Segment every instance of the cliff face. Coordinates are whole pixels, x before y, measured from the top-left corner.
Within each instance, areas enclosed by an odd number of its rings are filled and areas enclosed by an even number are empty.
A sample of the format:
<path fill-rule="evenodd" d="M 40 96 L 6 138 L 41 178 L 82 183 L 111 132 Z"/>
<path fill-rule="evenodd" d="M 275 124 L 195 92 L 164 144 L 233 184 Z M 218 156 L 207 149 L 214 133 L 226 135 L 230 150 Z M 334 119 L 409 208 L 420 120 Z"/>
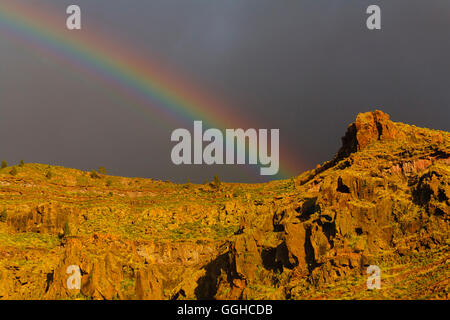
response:
<path fill-rule="evenodd" d="M 380 111 L 358 114 L 342 139 L 343 145 L 333 160 L 290 180 L 256 185 L 227 184 L 181 185 L 147 179 L 134 179 L 91 174 L 71 169 L 31 164 L 16 168 L 18 173 L 13 176 L 9 167 L 0 171 L 0 209 L 6 213 L 0 221 L 0 298 L 8 299 L 293 299 L 362 298 L 366 299 L 389 298 L 449 298 L 450 133 L 420 128 L 390 121 L 389 116 Z M 381 271 L 381 290 L 366 290 L 366 272 L 368 265 L 377 265 Z M 67 268 L 73 264 L 81 269 L 81 290 L 67 288 Z"/>

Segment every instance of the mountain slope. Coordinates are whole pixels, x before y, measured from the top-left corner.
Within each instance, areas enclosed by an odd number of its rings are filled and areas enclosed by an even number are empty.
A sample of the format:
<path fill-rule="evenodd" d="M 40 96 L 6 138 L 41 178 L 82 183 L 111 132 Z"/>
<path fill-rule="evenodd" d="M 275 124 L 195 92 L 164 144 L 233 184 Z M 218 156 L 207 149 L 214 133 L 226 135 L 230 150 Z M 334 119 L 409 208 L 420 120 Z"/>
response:
<path fill-rule="evenodd" d="M 187 184 L 181 185 L 149 179 L 115 177 L 96 173 L 36 164 L 0 169 L 0 298 L 7 299 L 349 299 L 449 299 L 450 133 L 391 122 L 389 116 L 379 111 L 358 114 L 342 139 L 343 145 L 333 160 L 290 180 L 258 184 L 234 184 L 214 182 L 202 185 Z M 81 290 L 67 289 L 67 268 L 72 265 L 80 266 L 82 276 Z M 377 265 L 381 272 L 381 290 L 368 290 L 366 285 L 368 265 Z"/>

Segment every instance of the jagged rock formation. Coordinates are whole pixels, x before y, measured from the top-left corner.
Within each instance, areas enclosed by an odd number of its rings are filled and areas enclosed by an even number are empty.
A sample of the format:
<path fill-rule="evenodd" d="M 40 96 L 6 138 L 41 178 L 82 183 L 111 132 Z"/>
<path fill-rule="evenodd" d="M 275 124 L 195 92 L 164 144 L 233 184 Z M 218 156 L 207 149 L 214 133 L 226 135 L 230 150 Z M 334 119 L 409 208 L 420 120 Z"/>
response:
<path fill-rule="evenodd" d="M 358 298 L 370 299 L 385 298 L 449 298 L 450 133 L 420 128 L 390 121 L 389 116 L 379 110 L 358 115 L 342 139 L 343 144 L 333 160 L 290 180 L 256 185 L 227 184 L 181 185 L 147 179 L 137 179 L 92 175 L 78 170 L 32 164 L 17 168 L 18 174 L 12 177 L 8 168 L 0 170 L 0 210 L 6 213 L 0 221 L 0 298 L 9 299 L 295 299 Z M 382 273 L 382 289 L 373 291 L 366 289 L 367 268 L 370 264 L 379 266 Z M 80 290 L 67 288 L 67 268 L 72 265 L 80 266 L 81 286 Z"/>

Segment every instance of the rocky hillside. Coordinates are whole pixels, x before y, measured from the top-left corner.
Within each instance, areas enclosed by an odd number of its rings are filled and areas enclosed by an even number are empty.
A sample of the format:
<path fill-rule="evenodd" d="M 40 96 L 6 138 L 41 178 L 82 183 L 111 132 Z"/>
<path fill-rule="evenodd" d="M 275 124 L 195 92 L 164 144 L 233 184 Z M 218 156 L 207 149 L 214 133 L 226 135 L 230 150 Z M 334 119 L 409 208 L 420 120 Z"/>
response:
<path fill-rule="evenodd" d="M 182 185 L 148 179 L 115 177 L 100 173 L 36 164 L 26 164 L 0 169 L 0 299 L 449 299 L 450 133 L 391 122 L 388 115 L 376 111 L 358 115 L 342 139 L 343 143 L 333 160 L 290 180 L 259 184 L 235 184 L 215 182 L 198 185 L 186 183 Z M 381 290 L 367 290 L 368 265 L 378 265 L 381 272 Z M 81 290 L 69 289 L 67 269 L 71 264 L 81 268 Z"/>

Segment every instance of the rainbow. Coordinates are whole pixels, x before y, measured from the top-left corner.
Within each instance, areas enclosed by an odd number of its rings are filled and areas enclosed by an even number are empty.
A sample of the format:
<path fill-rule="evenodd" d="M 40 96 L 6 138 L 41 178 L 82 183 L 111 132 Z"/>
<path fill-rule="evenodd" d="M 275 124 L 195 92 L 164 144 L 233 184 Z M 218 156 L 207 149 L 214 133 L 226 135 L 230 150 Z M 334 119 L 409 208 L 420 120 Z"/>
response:
<path fill-rule="evenodd" d="M 19 1 L 3 0 L 0 6 L 0 32 L 9 38 L 22 44 L 45 57 L 52 57 L 79 72 L 81 71 L 101 81 L 114 90 L 118 90 L 135 103 L 128 103 L 147 115 L 157 125 L 190 122 L 191 126 L 194 120 L 202 120 L 205 126 L 222 129 L 229 128 L 249 128 L 249 121 L 240 113 L 236 115 L 232 114 L 224 104 L 213 98 L 184 79 L 179 75 L 175 76 L 168 68 L 162 69 L 163 64 L 159 61 L 140 56 L 134 52 L 126 50 L 128 46 L 112 42 L 105 36 L 92 32 L 69 32 L 62 23 L 61 17 L 65 17 L 63 12 L 57 14 L 48 8 L 38 10 L 36 7 L 20 4 Z M 280 148 L 280 168 L 277 178 L 285 178 L 299 174 L 301 167 L 301 163 Z"/>

